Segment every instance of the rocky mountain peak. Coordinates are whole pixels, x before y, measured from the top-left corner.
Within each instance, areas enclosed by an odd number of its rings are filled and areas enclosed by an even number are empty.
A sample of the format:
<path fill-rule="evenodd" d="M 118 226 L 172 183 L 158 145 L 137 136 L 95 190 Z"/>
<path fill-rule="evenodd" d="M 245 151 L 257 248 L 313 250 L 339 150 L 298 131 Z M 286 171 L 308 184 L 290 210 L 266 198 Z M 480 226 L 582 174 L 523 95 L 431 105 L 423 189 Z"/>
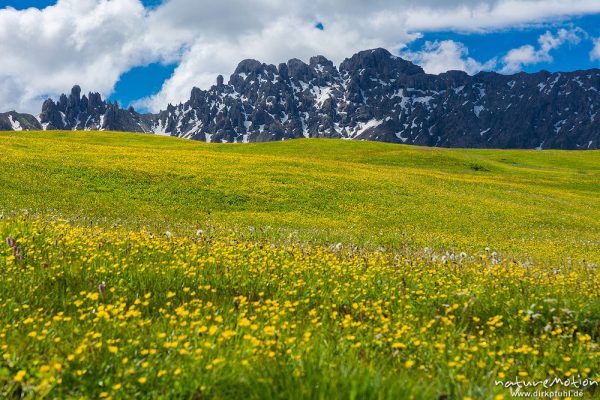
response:
<path fill-rule="evenodd" d="M 191 91 L 190 100 L 193 104 L 198 105 L 199 105 L 203 98 L 202 93 L 203 95 L 203 91 L 197 87 L 193 87 Z"/>
<path fill-rule="evenodd" d="M 238 142 L 280 140 L 307 137 L 321 137 L 380 141 L 442 147 L 600 149 L 600 70 L 553 73 L 543 71 L 533 74 L 521 73 L 510 76 L 485 71 L 472 76 L 460 71 L 450 71 L 437 75 L 425 74 L 422 68 L 383 49 L 374 49 L 360 52 L 343 61 L 338 68 L 324 56 L 313 56 L 308 63 L 295 58 L 275 66 L 250 59 L 241 61 L 227 83 L 218 75 L 215 85 L 206 90 L 192 88 L 189 101 L 178 105 L 170 104 L 158 114 L 139 114 L 133 108 L 121 109 L 118 104 L 106 101 L 97 93 L 82 95 L 80 86 L 75 86 L 68 95 L 61 95 L 56 102 L 50 99 L 44 102 L 39 123 L 34 117 L 16 113 L 0 114 L 0 129 L 91 129 L 132 131 L 174 136 L 210 142 Z"/>
<path fill-rule="evenodd" d="M 287 66 L 289 77 L 295 79 L 299 81 L 307 82 L 311 80 L 312 75 L 312 71 L 309 65 L 298 59 L 294 58 L 287 61 Z"/>
<path fill-rule="evenodd" d="M 252 59 L 247 59 L 240 62 L 234 72 L 234 74 L 239 75 L 243 74 L 250 75 L 256 75 L 264 70 L 264 64 L 256 60 Z"/>
<path fill-rule="evenodd" d="M 424 70 L 411 62 L 393 55 L 388 51 L 382 48 L 362 51 L 343 61 L 340 67 L 341 73 L 375 75 L 380 76 L 385 79 L 389 79 L 395 77 L 400 74 L 407 75 L 424 74 Z"/>
<path fill-rule="evenodd" d="M 92 92 L 82 96 L 80 86 L 76 85 L 72 88 L 68 97 L 64 94 L 59 97 L 59 101 L 55 103 L 52 99 L 45 100 L 42 106 L 42 111 L 39 117 L 41 128 L 51 130 L 110 130 L 133 131 L 137 132 L 149 130 L 149 123 L 154 117 L 139 114 L 131 107 L 126 110 L 121 109 L 117 102 L 113 103 L 102 99 L 100 93 Z"/>
<path fill-rule="evenodd" d="M 218 75 L 217 78 L 217 87 L 220 88 L 222 87 L 224 83 L 224 79 L 223 75 Z"/>
<path fill-rule="evenodd" d="M 81 96 L 81 87 L 78 85 L 74 85 L 71 90 L 70 99 L 71 99 L 78 102 L 80 100 Z"/>
<path fill-rule="evenodd" d="M 329 69 L 333 69 L 335 68 L 334 63 L 325 57 L 321 55 L 317 55 L 319 56 L 314 56 L 310 58 L 309 63 L 310 66 L 314 69 L 321 67 Z"/>

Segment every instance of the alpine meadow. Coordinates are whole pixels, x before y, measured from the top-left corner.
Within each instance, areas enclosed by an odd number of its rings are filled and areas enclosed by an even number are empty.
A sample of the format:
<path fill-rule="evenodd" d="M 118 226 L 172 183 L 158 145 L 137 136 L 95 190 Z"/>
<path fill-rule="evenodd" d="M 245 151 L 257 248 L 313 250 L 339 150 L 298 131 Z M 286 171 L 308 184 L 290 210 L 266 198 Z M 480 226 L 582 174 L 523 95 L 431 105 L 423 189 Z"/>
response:
<path fill-rule="evenodd" d="M 132 133 L 67 131 L 0 132 L 0 398 L 341 399 L 510 399 L 514 382 L 562 381 L 543 390 L 576 390 L 589 399 L 600 397 L 600 275 L 600 151 L 446 149 L 338 139 L 304 139 L 264 143 L 218 144 Z"/>

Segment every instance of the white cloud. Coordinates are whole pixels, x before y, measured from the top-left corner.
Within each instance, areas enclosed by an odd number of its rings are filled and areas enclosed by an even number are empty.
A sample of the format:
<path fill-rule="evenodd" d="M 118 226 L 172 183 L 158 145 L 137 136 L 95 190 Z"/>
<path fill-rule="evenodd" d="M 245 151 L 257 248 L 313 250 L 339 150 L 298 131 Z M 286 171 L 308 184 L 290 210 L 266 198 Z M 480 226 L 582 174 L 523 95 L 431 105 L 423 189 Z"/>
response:
<path fill-rule="evenodd" d="M 398 32 L 382 40 L 379 34 L 371 35 L 367 33 L 372 27 L 349 26 L 348 22 L 341 20 L 326 24 L 327 28 L 323 31 L 314 28 L 314 23 L 288 15 L 278 18 L 257 30 L 232 38 L 208 38 L 204 36 L 198 38 L 184 55 L 172 78 L 165 82 L 159 94 L 138 102 L 137 106 L 145 106 L 153 110 L 163 109 L 168 102 L 175 103 L 189 99 L 189 91 L 194 86 L 206 88 L 215 83 L 216 75 L 221 74 L 227 76 L 232 73 L 239 61 L 246 58 L 251 58 L 276 65 L 292 58 L 299 58 L 307 61 L 311 56 L 322 54 L 339 64 L 345 58 L 360 50 L 377 47 L 398 48 L 417 37 L 417 35 Z M 372 25 L 372 21 L 364 24 Z"/>
<path fill-rule="evenodd" d="M 450 40 L 441 41 L 426 42 L 422 50 L 415 52 L 406 51 L 401 53 L 401 56 L 418 64 L 428 73 L 437 74 L 451 70 L 461 70 L 471 74 L 475 74 L 481 71 L 494 69 L 496 64 L 496 59 L 491 59 L 483 64 L 468 56 L 468 49 L 464 44 Z"/>
<path fill-rule="evenodd" d="M 596 0 L 493 0 L 489 1 L 446 1 L 446 8 L 438 7 L 421 7 L 415 6 L 423 2 L 410 2 L 412 6 L 407 10 L 408 22 L 407 28 L 415 30 L 445 30 L 474 31 L 487 31 L 524 25 L 535 24 L 546 21 L 558 20 L 570 17 L 600 12 L 600 2 Z M 435 2 L 425 1 L 430 4 Z"/>
<path fill-rule="evenodd" d="M 584 31 L 578 28 L 572 29 L 560 29 L 555 36 L 548 30 L 538 38 L 538 48 L 528 44 L 511 50 L 503 57 L 502 61 L 504 65 L 500 72 L 509 74 L 520 71 L 524 66 L 544 62 L 552 62 L 554 57 L 549 53 L 567 43 L 576 44 L 580 42 L 582 37 L 586 35 Z"/>
<path fill-rule="evenodd" d="M 338 63 L 358 50 L 376 47 L 384 47 L 396 52 L 428 30 L 478 31 L 499 29 L 600 11 L 600 3 L 596 0 L 442 0 L 381 0 L 369 2 L 362 0 L 305 0 L 301 1 L 267 0 L 170 0 L 150 10 L 144 9 L 140 0 L 59 0 L 57 4 L 42 10 L 32 9 L 26 10 L 0 9 L 0 85 L 0 110 L 15 108 L 22 111 L 39 112 L 40 98 L 47 95 L 54 96 L 69 89 L 74 84 L 109 95 L 122 74 L 133 67 L 159 61 L 174 61 L 179 64 L 171 78 L 165 82 L 159 94 L 141 102 L 155 111 L 163 107 L 169 102 L 176 103 L 187 99 L 192 86 L 207 87 L 213 83 L 217 74 L 229 75 L 242 58 L 253 58 L 270 63 L 278 63 L 294 57 L 306 60 L 313 55 L 322 54 Z M 463 45 L 450 41 L 433 43 L 413 56 L 431 72 L 447 69 L 463 69 L 471 73 L 491 67 L 490 62 L 482 64 L 469 57 Z M 539 53 L 545 44 L 540 43 L 540 49 L 521 49 L 521 60 L 546 54 Z M 324 22 L 325 31 L 313 28 L 317 21 Z M 519 66 L 518 54 L 512 56 Z"/>
<path fill-rule="evenodd" d="M 170 32 L 176 32 L 177 37 L 190 37 L 190 48 L 184 55 L 172 78 L 165 83 L 160 93 L 138 103 L 156 111 L 169 102 L 176 103 L 187 99 L 192 85 L 206 88 L 213 84 L 217 74 L 229 75 L 242 58 L 254 58 L 267 63 L 280 63 L 294 57 L 306 60 L 312 55 L 322 54 L 338 63 L 358 50 L 381 46 L 396 51 L 420 36 L 421 31 L 443 29 L 466 31 L 491 30 L 529 23 L 538 23 L 542 20 L 600 11 L 598 1 L 579 0 L 565 8 L 563 1 L 545 0 L 508 1 L 504 0 L 406 0 L 402 2 L 390 0 L 367 2 L 360 0 L 322 0 L 287 2 L 271 0 L 234 1 L 226 13 L 219 4 L 208 4 L 194 0 L 171 0 L 166 6 L 156 11 L 151 17 Z M 445 41 L 413 54 L 415 62 L 422 64 L 427 71 L 433 73 L 450 69 L 461 69 L 471 73 L 495 68 L 494 59 L 481 63 L 469 57 L 465 46 L 451 41 Z M 326 28 L 323 32 L 313 28 L 315 21 L 322 21 Z"/>
<path fill-rule="evenodd" d="M 590 53 L 590 58 L 592 61 L 596 61 L 600 60 L 600 38 L 595 38 L 597 39 L 593 39 L 594 46 Z"/>
<path fill-rule="evenodd" d="M 69 90 L 76 83 L 81 85 L 84 89 L 97 91 L 109 96 L 121 74 L 133 67 L 169 57 L 169 50 L 144 42 L 147 12 L 138 0 L 118 0 L 106 1 L 84 0 L 60 0 L 56 5 L 40 10 L 35 8 L 19 11 L 10 8 L 0 10 L 0 81 L 12 83 L 0 90 L 0 106 L 2 110 L 15 109 L 37 114 L 40 110 L 41 96 L 55 96 Z"/>

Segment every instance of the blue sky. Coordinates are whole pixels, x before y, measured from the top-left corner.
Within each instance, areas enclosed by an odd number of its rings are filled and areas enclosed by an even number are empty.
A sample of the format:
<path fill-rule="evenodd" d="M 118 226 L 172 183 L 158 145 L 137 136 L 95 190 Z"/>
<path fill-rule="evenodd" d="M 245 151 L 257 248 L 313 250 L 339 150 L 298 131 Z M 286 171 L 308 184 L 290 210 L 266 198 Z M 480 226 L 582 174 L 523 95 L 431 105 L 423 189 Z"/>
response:
<path fill-rule="evenodd" d="M 277 63 L 295 57 L 307 60 L 311 55 L 322 54 L 338 63 L 358 50 L 374 47 L 384 47 L 423 66 L 427 72 L 436 73 L 449 69 L 463 69 L 472 74 L 480 70 L 492 70 L 504 73 L 548 71 L 568 71 L 600 67 L 600 0 L 574 0 L 566 7 L 556 0 L 437 0 L 405 1 L 385 0 L 371 4 L 357 0 L 347 0 L 341 8 L 339 2 L 326 0 L 289 2 L 250 0 L 230 0 L 223 2 L 204 0 L 140 0 L 128 0 L 114 0 L 101 6 L 102 0 L 46 0 L 0 0 L 0 23 L 32 23 L 25 10 L 31 7 L 39 8 L 40 33 L 19 29 L 0 29 L 0 51 L 13 57 L 0 67 L 0 82 L 6 89 L 0 92 L 0 108 L 35 109 L 43 98 L 67 91 L 74 84 L 80 84 L 84 91 L 98 91 L 124 106 L 135 105 L 137 109 L 156 111 L 170 102 L 175 103 L 187 99 L 192 86 L 209 87 L 219 73 L 228 76 L 242 58 L 254 58 L 270 63 Z M 78 32 L 90 25 L 89 21 L 77 26 L 71 21 L 82 20 L 94 12 L 99 25 L 85 38 Z M 29 45 L 48 58 L 37 63 L 28 55 Z M 48 5 L 57 5 L 52 18 L 43 18 Z M 65 31 L 63 40 L 58 40 L 47 32 Z M 406 11 L 405 3 L 418 4 L 413 11 Z M 71 18 L 58 19 L 55 27 L 54 16 L 63 14 Z M 6 6 L 22 11 L 8 15 Z M 11 49 L 10 42 L 21 44 Z M 97 48 L 103 57 L 93 53 Z"/>
<path fill-rule="evenodd" d="M 56 4 L 58 2 L 55 0 L 0 0 L 0 8 L 6 7 L 10 7 L 21 10 L 32 7 L 41 8 Z M 163 0 L 142 0 L 145 6 L 152 7 L 160 4 Z"/>
<path fill-rule="evenodd" d="M 586 16 L 551 22 L 537 26 L 518 27 L 499 30 L 495 32 L 477 33 L 459 33 L 450 31 L 432 32 L 426 32 L 423 37 L 409 44 L 408 48 L 415 51 L 419 50 L 426 41 L 445 40 L 451 40 L 463 43 L 468 48 L 470 56 L 477 60 L 483 61 L 502 56 L 512 49 L 530 44 L 535 44 L 539 37 L 547 31 L 556 31 L 557 29 L 578 27 L 585 31 L 591 38 L 600 36 L 600 14 Z M 591 61 L 589 54 L 594 46 L 592 40 L 582 40 L 579 44 L 573 45 L 568 44 L 552 51 L 552 61 L 533 64 L 523 66 L 522 70 L 526 72 L 536 72 L 542 70 L 554 72 L 596 68 L 600 67 L 600 61 Z"/>
<path fill-rule="evenodd" d="M 431 32 L 424 32 L 423 37 L 412 42 L 406 48 L 417 52 L 427 41 L 453 40 L 464 44 L 469 49 L 469 56 L 481 61 L 489 60 L 495 57 L 500 57 L 511 49 L 536 42 L 539 36 L 549 30 L 551 31 L 564 27 L 569 28 L 575 26 L 583 29 L 592 37 L 600 37 L 600 14 L 593 15 L 552 22 L 536 27 L 522 27 L 503 29 L 497 32 L 475 33 L 461 33 L 449 31 Z M 176 64 L 163 65 L 156 63 L 146 67 L 139 67 L 124 75 L 119 82 L 111 99 L 116 100 L 125 105 L 138 99 L 158 92 L 162 84 L 174 71 Z M 558 71 L 570 71 L 600 67 L 600 61 L 591 61 L 589 55 L 594 46 L 592 40 L 587 40 L 575 45 L 568 45 L 560 47 L 552 52 L 552 61 L 523 66 L 522 70 L 528 72 L 536 72 L 541 70 Z M 322 22 L 318 21 L 314 25 L 315 29 L 325 31 L 326 27 Z"/>
<path fill-rule="evenodd" d="M 122 75 L 115 86 L 114 93 L 108 98 L 112 101 L 118 101 L 119 104 L 126 107 L 132 104 L 134 101 L 156 93 L 160 90 L 162 83 L 172 75 L 177 64 L 152 63 L 148 65 L 134 67 Z M 57 0 L 0 0 L 0 8 L 10 7 L 20 10 L 27 9 L 33 7 L 41 9 L 56 4 Z M 142 0 L 144 6 L 150 8 L 155 7 L 161 4 L 163 0 Z"/>

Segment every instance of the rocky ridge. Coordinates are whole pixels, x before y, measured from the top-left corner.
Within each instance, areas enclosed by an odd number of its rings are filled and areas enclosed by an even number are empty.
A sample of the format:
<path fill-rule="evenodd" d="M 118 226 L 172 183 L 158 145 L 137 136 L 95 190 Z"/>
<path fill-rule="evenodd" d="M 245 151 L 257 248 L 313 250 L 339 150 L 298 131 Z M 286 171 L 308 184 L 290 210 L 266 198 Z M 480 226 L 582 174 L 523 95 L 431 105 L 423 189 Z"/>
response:
<path fill-rule="evenodd" d="M 342 62 L 339 68 L 323 56 L 312 57 L 308 64 L 296 58 L 275 66 L 252 60 L 242 60 L 226 84 L 222 76 L 217 77 L 216 85 L 207 90 L 192 88 L 190 100 L 178 105 L 171 105 L 157 114 L 139 114 L 133 108 L 122 109 L 116 103 L 105 102 L 97 92 L 81 96 L 81 89 L 75 85 L 69 96 L 63 95 L 56 102 L 50 99 L 45 101 L 39 119 L 14 113 L 0 114 L 0 129 L 14 129 L 16 120 L 22 129 L 63 129 L 131 131 L 173 136 L 210 142 L 256 142 L 302 138 L 335 138 L 378 141 L 440 147 L 600 149 L 600 69 L 563 73 L 540 72 L 533 74 L 502 75 L 494 72 L 482 72 L 472 76 L 460 71 L 451 71 L 437 75 L 426 74 L 422 68 L 383 49 L 374 49 L 360 52 Z"/>

